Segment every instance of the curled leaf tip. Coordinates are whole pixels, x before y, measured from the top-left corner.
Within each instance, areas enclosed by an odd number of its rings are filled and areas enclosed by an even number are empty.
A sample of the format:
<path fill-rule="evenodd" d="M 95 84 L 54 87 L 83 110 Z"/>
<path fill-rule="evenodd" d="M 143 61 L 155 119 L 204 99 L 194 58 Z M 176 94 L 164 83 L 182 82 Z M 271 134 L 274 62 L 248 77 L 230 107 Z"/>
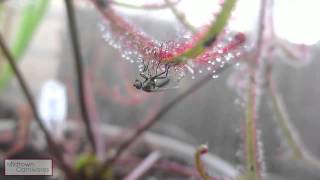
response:
<path fill-rule="evenodd" d="M 208 153 L 208 146 L 207 144 L 204 144 L 200 145 L 196 151 L 195 158 L 195 162 L 196 168 L 200 176 L 203 180 L 210 180 L 212 179 L 207 172 L 205 167 L 201 159 L 201 156 L 207 153 Z"/>
<path fill-rule="evenodd" d="M 208 153 L 208 145 L 207 144 L 203 144 L 199 146 L 201 147 L 198 148 L 199 153 L 202 155 Z"/>

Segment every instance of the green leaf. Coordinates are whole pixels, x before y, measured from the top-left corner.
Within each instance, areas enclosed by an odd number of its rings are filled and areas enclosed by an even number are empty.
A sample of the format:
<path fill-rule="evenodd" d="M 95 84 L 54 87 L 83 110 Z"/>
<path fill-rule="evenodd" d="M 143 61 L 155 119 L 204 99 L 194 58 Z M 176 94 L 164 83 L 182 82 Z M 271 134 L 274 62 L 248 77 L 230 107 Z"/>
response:
<path fill-rule="evenodd" d="M 15 59 L 20 60 L 23 55 L 25 52 L 32 39 L 33 35 L 40 23 L 47 9 L 49 2 L 49 0 L 28 0 L 31 1 L 26 3 L 27 5 L 23 8 L 22 13 L 18 27 L 14 40 L 10 49 Z M 12 71 L 8 64 L 4 64 L 1 71 L 0 78 L 0 90 L 3 90 L 6 86 L 12 75 Z"/>

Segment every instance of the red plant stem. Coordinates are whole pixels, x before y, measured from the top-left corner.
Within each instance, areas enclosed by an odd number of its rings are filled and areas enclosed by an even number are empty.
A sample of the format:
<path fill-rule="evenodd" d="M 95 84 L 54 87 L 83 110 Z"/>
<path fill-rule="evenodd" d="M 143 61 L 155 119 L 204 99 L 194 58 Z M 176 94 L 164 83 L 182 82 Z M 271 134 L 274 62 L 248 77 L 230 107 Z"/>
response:
<path fill-rule="evenodd" d="M 160 158 L 161 157 L 160 153 L 161 152 L 155 151 L 150 154 L 134 169 L 128 176 L 123 179 L 126 180 L 137 180 L 141 178 L 146 172 L 152 168 L 152 167 Z"/>
<path fill-rule="evenodd" d="M 58 147 L 42 122 L 43 122 L 40 117 L 37 110 L 36 104 L 31 93 L 30 89 L 27 84 L 22 74 L 18 68 L 17 64 L 16 66 L 16 61 L 13 56 L 10 52 L 2 36 L 2 34 L 0 34 L 0 43 L 1 49 L 8 62 L 16 76 L 19 84 L 21 87 L 22 91 L 26 97 L 27 100 L 31 108 L 33 114 L 37 123 L 44 134 L 50 153 L 56 158 L 56 161 L 60 167 L 66 174 L 69 179 L 76 179 L 76 175 L 74 171 L 69 167 L 63 158 L 61 153 Z"/>
<path fill-rule="evenodd" d="M 260 156 L 262 156 L 259 151 L 258 146 L 258 141 L 256 124 L 259 105 L 259 101 L 261 96 L 257 94 L 257 90 L 261 88 L 259 87 L 258 80 L 259 74 L 262 69 L 263 52 L 264 54 L 265 52 L 264 40 L 265 36 L 265 25 L 266 21 L 265 20 L 267 8 L 267 0 L 262 0 L 261 3 L 259 18 L 258 30 L 256 46 L 256 50 L 253 56 L 251 64 L 249 71 L 250 75 L 249 76 L 249 82 L 247 95 L 246 123 L 246 178 L 249 180 L 261 180 L 261 163 Z"/>
<path fill-rule="evenodd" d="M 80 106 L 80 112 L 82 116 L 82 119 L 85 125 L 86 133 L 91 144 L 93 151 L 96 152 L 96 140 L 95 140 L 90 119 L 90 117 L 87 106 L 86 95 L 86 86 L 84 77 L 84 73 L 83 62 L 80 50 L 80 46 L 79 39 L 76 22 L 75 13 L 73 2 L 73 0 L 65 0 L 65 4 L 67 12 L 68 22 L 72 44 L 73 51 L 75 60 L 75 64 L 77 76 L 78 86 L 77 91 L 78 89 L 78 98 Z"/>
<path fill-rule="evenodd" d="M 14 141 L 14 143 L 13 145 L 8 151 L 4 156 L 6 159 L 11 157 L 13 155 L 22 150 L 26 144 L 28 140 L 29 134 L 29 128 L 32 121 L 33 120 L 32 113 L 30 110 L 30 109 L 29 105 L 24 103 L 24 104 L 18 106 L 17 109 L 19 121 L 17 130 L 15 134 L 15 141 L 14 139 L 10 141 Z"/>
<path fill-rule="evenodd" d="M 257 36 L 256 47 L 256 51 L 253 58 L 253 67 L 254 65 L 256 69 L 262 59 L 262 54 L 264 50 L 264 46 L 263 46 L 265 35 L 265 26 L 266 20 L 267 2 L 269 0 L 261 0 L 261 5 L 259 17 L 258 31 Z"/>

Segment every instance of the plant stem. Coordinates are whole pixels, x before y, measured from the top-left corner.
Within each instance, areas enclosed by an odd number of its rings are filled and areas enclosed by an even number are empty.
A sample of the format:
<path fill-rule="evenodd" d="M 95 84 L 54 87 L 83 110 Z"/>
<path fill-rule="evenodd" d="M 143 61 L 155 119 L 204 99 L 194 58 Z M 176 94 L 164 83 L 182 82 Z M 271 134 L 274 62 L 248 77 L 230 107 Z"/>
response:
<path fill-rule="evenodd" d="M 320 162 L 317 157 L 316 157 L 305 148 L 304 149 L 303 144 L 300 138 L 299 134 L 294 125 L 291 121 L 287 113 L 286 114 L 286 109 L 284 104 L 279 94 L 274 81 L 272 78 L 271 71 L 270 71 L 268 75 L 268 94 L 270 97 L 275 116 L 276 116 L 276 122 L 282 132 L 283 136 L 284 137 L 289 149 L 292 154 L 291 155 L 292 159 L 299 160 L 303 160 L 309 163 L 318 167 L 320 167 Z"/>
<path fill-rule="evenodd" d="M 74 56 L 76 72 L 77 76 L 78 86 L 77 91 L 78 89 L 78 98 L 80 105 L 80 112 L 82 116 L 82 119 L 85 125 L 86 133 L 88 137 L 90 143 L 94 152 L 96 152 L 96 143 L 93 132 L 92 128 L 86 100 L 86 92 L 84 74 L 84 70 L 82 58 L 80 50 L 80 46 L 78 33 L 75 16 L 75 12 L 73 2 L 73 0 L 65 0 L 65 4 L 67 12 L 68 22 L 72 44 L 72 45 Z"/>
<path fill-rule="evenodd" d="M 160 158 L 161 156 L 160 152 L 156 151 L 154 151 L 145 158 L 141 163 L 137 165 L 137 167 L 130 172 L 124 179 L 125 180 L 137 180 L 142 178 L 142 176 L 148 172 Z"/>
<path fill-rule="evenodd" d="M 261 96 L 257 94 L 257 90 L 261 88 L 258 86 L 260 86 L 257 82 L 260 72 L 263 68 L 263 54 L 265 50 L 265 46 L 263 45 L 264 41 L 265 33 L 265 20 L 267 9 L 267 0 L 261 0 L 258 29 L 256 45 L 256 51 L 253 57 L 250 65 L 249 80 L 247 96 L 246 119 L 245 125 L 246 137 L 246 169 L 245 178 L 249 180 L 261 180 L 261 164 L 260 159 L 262 155 L 258 148 L 258 141 L 256 123 L 259 105 L 258 103 Z"/>
<path fill-rule="evenodd" d="M 278 123 L 277 123 L 282 131 L 283 134 L 289 147 L 292 151 L 292 155 L 293 159 L 303 159 L 304 157 L 304 151 L 300 143 L 299 144 L 300 140 L 296 139 L 298 138 L 294 133 L 293 125 L 291 124 L 289 119 L 286 113 L 282 102 L 278 94 L 277 93 L 274 82 L 271 78 L 268 84 L 268 88 L 269 94 L 276 117 Z"/>
<path fill-rule="evenodd" d="M 26 97 L 36 121 L 43 132 L 50 152 L 57 160 L 57 163 L 70 179 L 74 179 L 77 177 L 76 176 L 73 170 L 66 164 L 58 147 L 42 122 L 43 122 L 41 119 L 36 107 L 36 104 L 33 98 L 30 90 L 28 86 L 16 64 L 16 61 L 13 56 L 10 52 L 1 34 L 0 35 L 0 46 L 4 56 L 8 61 L 9 66 L 11 67 L 13 71 L 17 78 L 19 84 L 20 84 L 22 91 Z"/>
<path fill-rule="evenodd" d="M 256 85 L 254 76 L 255 76 L 254 72 L 252 72 L 251 77 L 252 80 L 250 80 L 247 99 L 246 118 L 246 178 L 249 180 L 257 180 L 261 179 L 260 172 L 258 157 L 259 159 L 259 153 L 257 147 L 257 142 L 256 121 L 256 106 L 257 98 L 256 89 Z"/>

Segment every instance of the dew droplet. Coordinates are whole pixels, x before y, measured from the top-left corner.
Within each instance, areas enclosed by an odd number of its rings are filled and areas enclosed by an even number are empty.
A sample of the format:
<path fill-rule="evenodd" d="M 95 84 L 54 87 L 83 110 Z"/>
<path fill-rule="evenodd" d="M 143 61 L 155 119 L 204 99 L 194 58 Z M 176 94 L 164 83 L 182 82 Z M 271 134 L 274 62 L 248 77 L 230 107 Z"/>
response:
<path fill-rule="evenodd" d="M 214 74 L 212 77 L 214 79 L 220 78 L 219 77 L 219 75 Z"/>

